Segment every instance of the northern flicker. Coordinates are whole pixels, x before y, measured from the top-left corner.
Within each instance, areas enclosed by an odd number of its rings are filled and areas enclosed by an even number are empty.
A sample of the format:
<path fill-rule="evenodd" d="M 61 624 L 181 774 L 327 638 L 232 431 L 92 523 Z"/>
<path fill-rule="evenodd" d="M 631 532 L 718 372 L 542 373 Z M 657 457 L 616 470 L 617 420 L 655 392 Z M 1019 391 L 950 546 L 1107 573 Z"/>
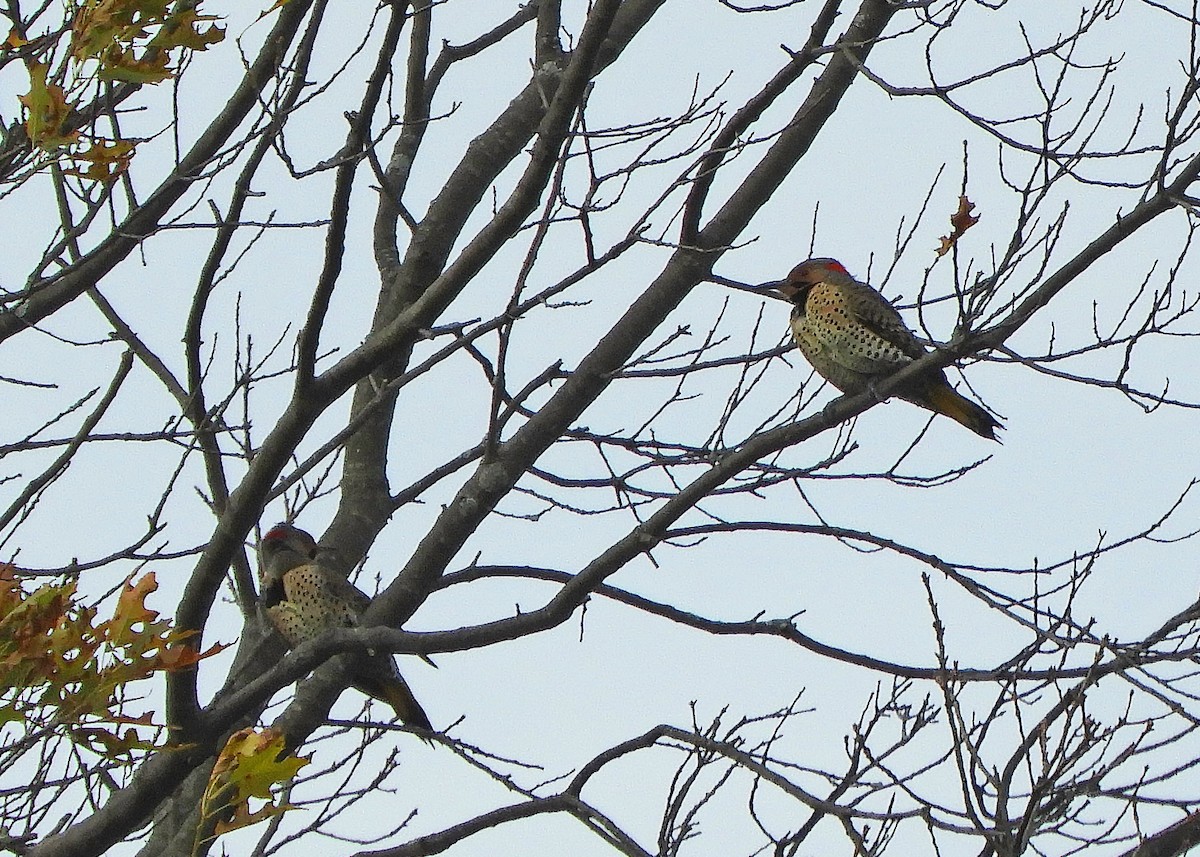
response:
<path fill-rule="evenodd" d="M 321 565 L 316 541 L 309 533 L 285 523 L 279 523 L 264 535 L 260 547 L 260 604 L 267 617 L 290 647 L 295 647 L 331 628 L 358 626 L 358 617 L 370 603 L 370 598 L 338 573 Z M 351 673 L 351 684 L 362 693 L 389 704 L 404 723 L 432 731 L 430 721 L 400 674 L 390 653 L 369 652 L 358 659 Z"/>
<path fill-rule="evenodd" d="M 840 263 L 831 258 L 812 258 L 796 266 L 783 281 L 769 284 L 793 303 L 789 325 L 798 348 L 820 375 L 844 393 L 856 394 L 872 388 L 875 381 L 886 377 L 928 353 L 889 301 L 869 285 L 856 281 Z M 997 440 L 994 430 L 1003 426 L 981 406 L 957 393 L 950 385 L 942 368 L 927 371 L 895 391 L 897 396 L 930 411 L 950 417 L 984 438 Z"/>

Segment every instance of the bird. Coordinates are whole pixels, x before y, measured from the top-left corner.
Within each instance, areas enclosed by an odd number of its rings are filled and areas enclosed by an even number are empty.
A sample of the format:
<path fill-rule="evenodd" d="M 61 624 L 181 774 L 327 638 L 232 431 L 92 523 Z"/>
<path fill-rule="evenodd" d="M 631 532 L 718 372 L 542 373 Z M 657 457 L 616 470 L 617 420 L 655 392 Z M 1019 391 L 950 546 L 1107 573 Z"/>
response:
<path fill-rule="evenodd" d="M 260 608 L 291 649 L 331 628 L 358 627 L 360 615 L 371 602 L 368 596 L 335 571 L 321 564 L 318 544 L 311 534 L 287 523 L 278 523 L 263 536 L 260 545 Z M 351 685 L 369 697 L 388 703 L 403 723 L 432 732 L 431 722 L 397 669 L 392 654 L 369 651 L 357 659 L 350 672 Z"/>
<path fill-rule="evenodd" d="M 874 389 L 874 384 L 928 353 L 891 303 L 879 291 L 855 279 L 841 263 L 831 258 L 818 257 L 806 260 L 793 268 L 785 280 L 765 284 L 759 288 L 776 290 L 793 304 L 790 319 L 791 332 L 800 351 L 822 377 L 842 392 L 851 395 Z M 982 437 L 997 441 L 995 430 L 1004 427 L 986 410 L 951 387 L 942 368 L 931 368 L 905 383 L 894 393 L 900 398 L 932 412 L 949 417 Z"/>

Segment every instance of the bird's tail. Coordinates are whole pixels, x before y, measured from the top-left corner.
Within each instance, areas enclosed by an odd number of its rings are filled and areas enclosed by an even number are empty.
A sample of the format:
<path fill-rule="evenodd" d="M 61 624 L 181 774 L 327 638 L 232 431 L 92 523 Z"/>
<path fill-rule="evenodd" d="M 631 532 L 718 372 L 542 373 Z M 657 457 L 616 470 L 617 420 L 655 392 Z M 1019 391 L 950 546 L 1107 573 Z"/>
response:
<path fill-rule="evenodd" d="M 946 383 L 931 387 L 928 391 L 928 398 L 931 409 L 958 422 L 982 437 L 999 442 L 995 434 L 995 429 L 1003 428 L 1002 424 L 998 421 L 980 405 L 964 397 Z"/>
<path fill-rule="evenodd" d="M 406 683 L 397 671 L 385 674 L 378 668 L 368 671 L 359 671 L 355 676 L 354 687 L 371 697 L 388 703 L 394 710 L 397 716 L 407 725 L 433 731 L 430 720 Z M 372 659 L 382 657 L 376 654 Z"/>
<path fill-rule="evenodd" d="M 427 715 L 403 679 L 397 677 L 395 681 L 390 682 L 384 686 L 384 698 L 395 711 L 397 715 L 405 724 L 432 731 L 432 725 Z"/>

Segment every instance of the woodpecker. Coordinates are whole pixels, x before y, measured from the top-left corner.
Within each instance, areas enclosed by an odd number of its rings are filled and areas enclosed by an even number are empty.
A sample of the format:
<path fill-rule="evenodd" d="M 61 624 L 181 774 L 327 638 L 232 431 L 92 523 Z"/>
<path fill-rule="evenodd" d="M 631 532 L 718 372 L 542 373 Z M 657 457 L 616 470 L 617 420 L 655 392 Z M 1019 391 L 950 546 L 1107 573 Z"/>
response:
<path fill-rule="evenodd" d="M 267 617 L 289 646 L 293 648 L 329 629 L 357 626 L 360 615 L 370 603 L 370 598 L 338 573 L 321 565 L 316 541 L 309 533 L 285 523 L 279 523 L 264 535 L 260 547 L 260 605 Z M 432 732 L 432 724 L 400 674 L 391 654 L 369 651 L 358 658 L 350 674 L 352 686 L 369 697 L 388 703 L 404 723 Z"/>
<path fill-rule="evenodd" d="M 768 284 L 764 288 L 774 288 L 793 304 L 789 324 L 798 348 L 819 374 L 844 393 L 856 394 L 872 388 L 875 381 L 886 377 L 928 353 L 889 301 L 873 288 L 854 279 L 843 265 L 831 258 L 812 258 L 796 266 L 784 281 Z M 942 368 L 928 370 L 896 390 L 896 396 L 935 413 L 947 416 L 984 438 L 998 441 L 994 430 L 1003 426 L 978 404 L 962 396 L 951 387 Z"/>

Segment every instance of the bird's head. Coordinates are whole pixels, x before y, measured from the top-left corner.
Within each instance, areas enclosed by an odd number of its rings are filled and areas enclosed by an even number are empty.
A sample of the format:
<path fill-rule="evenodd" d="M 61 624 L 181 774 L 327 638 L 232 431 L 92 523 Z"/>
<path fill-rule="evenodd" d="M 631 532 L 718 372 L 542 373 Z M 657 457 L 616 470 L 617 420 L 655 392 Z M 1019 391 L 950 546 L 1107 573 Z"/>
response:
<path fill-rule="evenodd" d="M 849 276 L 847 269 L 837 260 L 830 258 L 811 258 L 794 267 L 778 288 L 792 302 L 802 301 L 813 286 L 831 279 L 835 280 Z"/>
<path fill-rule="evenodd" d="M 317 542 L 310 534 L 287 523 L 279 523 L 273 527 L 264 535 L 260 544 L 260 577 L 264 586 L 274 583 L 284 572 L 310 561 L 316 557 L 318 550 Z"/>
<path fill-rule="evenodd" d="M 758 288 L 762 290 L 772 290 L 782 295 L 791 302 L 802 305 L 810 289 L 818 283 L 830 280 L 837 280 L 850 277 L 846 268 L 835 259 L 823 257 L 809 259 L 794 267 L 785 279 L 762 284 Z"/>

